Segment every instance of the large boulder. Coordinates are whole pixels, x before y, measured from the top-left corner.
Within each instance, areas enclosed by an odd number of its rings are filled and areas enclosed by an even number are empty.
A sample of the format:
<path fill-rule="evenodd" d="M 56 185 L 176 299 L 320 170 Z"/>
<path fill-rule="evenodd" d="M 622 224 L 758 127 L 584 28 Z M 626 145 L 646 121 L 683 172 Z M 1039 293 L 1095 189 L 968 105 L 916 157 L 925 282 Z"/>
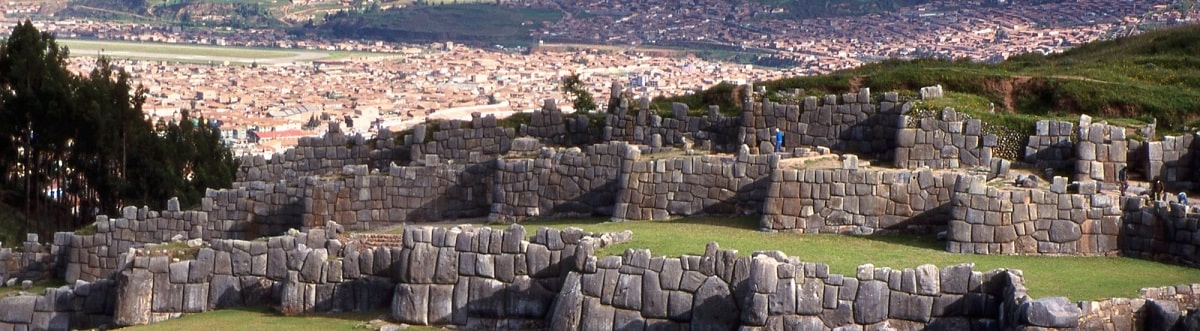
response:
<path fill-rule="evenodd" d="M 1020 311 L 1024 313 L 1025 321 L 1028 325 L 1051 328 L 1072 328 L 1078 326 L 1080 316 L 1082 315 L 1082 311 L 1074 304 L 1064 297 L 1049 297 L 1026 302 L 1021 305 Z"/>
<path fill-rule="evenodd" d="M 706 279 L 695 293 L 693 300 L 692 325 L 694 330 L 728 330 L 737 328 L 740 315 L 740 310 L 733 298 L 730 286 L 718 277 L 712 275 Z"/>

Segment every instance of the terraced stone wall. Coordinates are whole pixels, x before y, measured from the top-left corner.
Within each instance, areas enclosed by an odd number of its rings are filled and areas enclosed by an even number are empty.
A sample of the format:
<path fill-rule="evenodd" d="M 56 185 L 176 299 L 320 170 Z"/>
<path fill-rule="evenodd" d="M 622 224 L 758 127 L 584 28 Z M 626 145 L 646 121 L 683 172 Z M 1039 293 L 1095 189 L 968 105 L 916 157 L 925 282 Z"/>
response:
<path fill-rule="evenodd" d="M 308 177 L 300 180 L 300 186 L 306 188 L 300 196 L 303 200 L 302 222 L 305 226 L 318 227 L 329 221 L 334 221 L 352 230 L 369 230 L 409 223 L 416 223 L 485 216 L 490 205 L 487 186 L 494 171 L 492 162 L 454 165 L 395 166 L 379 172 L 369 172 L 366 165 L 347 167 L 340 177 Z"/>
<path fill-rule="evenodd" d="M 777 169 L 772 176 L 760 226 L 765 231 L 787 231 L 805 233 L 833 233 L 862 235 L 896 233 L 912 233 L 929 234 L 945 229 L 950 212 L 950 196 L 957 179 L 956 173 L 936 172 L 926 168 L 918 170 Z"/>
<path fill-rule="evenodd" d="M 759 252 L 746 256 L 709 244 L 703 256 L 655 257 L 648 250 L 629 250 L 623 255 L 589 259 L 580 268 L 569 274 L 550 314 L 550 328 L 556 330 L 707 328 L 718 329 L 759 328 L 775 330 L 827 330 L 833 328 L 928 329 L 945 330 L 983 328 L 999 329 L 1006 325 L 1000 312 L 1002 306 L 1019 305 L 1025 300 L 1020 274 L 1001 270 L 978 272 L 969 264 L 940 268 L 930 265 L 900 270 L 861 265 L 855 275 L 832 274 L 826 264 L 803 262 L 778 252 Z"/>
<path fill-rule="evenodd" d="M 897 133 L 895 154 L 893 162 L 896 167 L 907 169 L 926 167 L 937 169 L 953 169 L 966 168 L 990 164 L 992 160 L 992 148 L 997 145 L 997 136 L 983 132 L 983 122 L 959 114 L 952 109 L 947 108 L 939 112 L 937 117 L 915 118 Z"/>
<path fill-rule="evenodd" d="M 769 175 L 778 162 L 778 155 L 752 155 L 744 145 L 735 156 L 685 156 L 660 159 L 654 159 L 653 155 L 635 157 L 618 182 L 618 193 L 613 218 L 617 220 L 662 220 L 674 217 L 702 214 L 735 214 L 746 215 L 761 212 L 767 191 Z"/>
<path fill-rule="evenodd" d="M 489 220 L 499 222 L 520 222 L 533 217 L 588 217 L 598 215 L 611 216 L 619 187 L 617 181 L 623 172 L 638 155 L 638 147 L 621 142 L 587 146 L 583 148 L 551 149 L 524 148 L 526 153 L 537 155 L 533 158 L 522 158 L 508 157 L 497 159 L 497 166 L 490 192 L 492 202 Z"/>
<path fill-rule="evenodd" d="M 1025 151 L 1024 158 L 1025 162 L 1034 164 L 1035 169 L 1072 169 L 1075 152 L 1074 142 L 1075 132 L 1073 122 L 1041 120 L 1036 122 L 1034 135 L 1030 136 Z M 1040 171 L 1037 176 L 1043 176 Z"/>
<path fill-rule="evenodd" d="M 991 254 L 1118 255 L 1162 261 L 1197 267 L 1200 263 L 1195 257 L 1199 244 L 1197 226 L 1200 222 L 1200 211 L 1195 207 L 1167 201 L 1152 201 L 1140 196 L 1114 196 L 1099 191 L 1096 182 L 1078 182 L 1078 191 L 1069 192 L 1065 177 L 1055 177 L 1048 189 L 1004 189 L 988 186 L 980 176 L 962 176 L 955 187 L 951 203 L 953 207 L 947 238 L 947 251 L 959 253 Z"/>
<path fill-rule="evenodd" d="M 445 120 L 432 124 L 425 123 L 414 126 L 412 133 L 404 137 L 405 144 L 410 150 L 410 160 L 418 164 L 431 165 L 446 163 L 466 164 L 483 162 L 508 152 L 517 133 L 515 129 L 500 127 L 496 118 L 492 115 L 482 116 L 478 113 L 473 113 L 471 121 Z"/>
<path fill-rule="evenodd" d="M 763 150 L 764 146 L 774 147 L 774 128 L 784 133 L 783 149 L 787 151 L 799 147 L 827 147 L 837 152 L 853 153 L 868 158 L 891 160 L 895 146 L 897 130 L 904 125 L 902 114 L 903 108 L 896 93 L 885 93 L 883 100 L 877 103 L 872 101 L 869 89 L 864 88 L 858 93 L 848 93 L 840 96 L 828 95 L 823 98 L 807 97 L 798 105 L 784 105 L 765 100 L 761 102 L 746 101 L 743 106 L 742 128 L 738 138 L 741 143 L 750 146 L 752 153 L 770 153 L 771 149 Z"/>
<path fill-rule="evenodd" d="M 340 123 L 331 122 L 325 135 L 321 137 L 301 137 L 296 146 L 283 152 L 272 155 L 269 159 L 262 156 L 244 156 L 239 159 L 240 165 L 236 177 L 238 182 L 252 182 L 256 181 L 275 182 L 282 180 L 293 180 L 300 177 L 315 175 L 323 175 L 340 172 L 343 166 L 368 164 L 378 168 L 401 160 L 404 143 L 391 138 L 392 134 L 385 130 L 379 133 L 379 137 L 385 137 L 370 145 L 361 135 L 347 136 L 340 129 Z"/>
<path fill-rule="evenodd" d="M 1066 177 L 1054 177 L 1048 189 L 1003 189 L 987 185 L 982 176 L 960 176 L 951 200 L 953 208 L 947 239 L 947 251 L 958 253 L 991 254 L 1056 254 L 1079 255 L 1109 255 L 1119 252 L 1118 236 L 1121 231 L 1123 213 L 1120 198 L 1098 193 L 1097 183 L 1093 182 L 1080 183 L 1077 193 L 1068 193 Z"/>

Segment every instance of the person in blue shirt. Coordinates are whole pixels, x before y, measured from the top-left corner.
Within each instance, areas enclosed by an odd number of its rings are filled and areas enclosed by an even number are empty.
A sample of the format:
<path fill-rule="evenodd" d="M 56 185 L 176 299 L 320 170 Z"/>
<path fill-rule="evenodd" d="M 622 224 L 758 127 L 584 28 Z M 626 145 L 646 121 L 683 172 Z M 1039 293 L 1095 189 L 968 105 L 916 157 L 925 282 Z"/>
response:
<path fill-rule="evenodd" d="M 784 136 L 782 132 L 777 128 L 775 130 L 774 128 L 775 142 L 775 152 L 782 152 L 783 150 L 783 142 Z"/>
<path fill-rule="evenodd" d="M 1189 204 L 1189 201 L 1186 194 L 1187 193 L 1180 191 L 1177 196 L 1178 198 L 1178 203 L 1181 204 L 1185 205 L 1185 206 Z"/>

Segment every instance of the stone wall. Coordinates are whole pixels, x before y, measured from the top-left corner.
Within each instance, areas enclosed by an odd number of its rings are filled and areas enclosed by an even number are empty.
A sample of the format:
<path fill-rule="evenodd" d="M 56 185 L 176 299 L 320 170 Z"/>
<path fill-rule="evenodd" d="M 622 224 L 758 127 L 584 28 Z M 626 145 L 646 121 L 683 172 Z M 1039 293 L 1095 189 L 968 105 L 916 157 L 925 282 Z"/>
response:
<path fill-rule="evenodd" d="M 762 210 L 762 203 L 767 191 L 767 179 L 778 161 L 778 155 L 751 155 L 745 146 L 734 156 L 700 156 L 654 159 L 654 155 L 634 156 L 635 161 L 628 163 L 629 171 L 623 173 L 617 184 L 619 188 L 613 219 L 618 220 L 662 220 L 674 217 L 698 214 L 752 214 Z"/>
<path fill-rule="evenodd" d="M 1136 198 L 1120 198 L 1100 193 L 1095 182 L 1080 182 L 1077 193 L 1068 193 L 1065 177 L 1054 177 L 1049 189 L 1003 189 L 991 186 L 981 176 L 960 176 L 951 199 L 952 213 L 947 238 L 947 251 L 958 253 L 993 254 L 1055 254 L 1078 255 L 1110 255 L 1119 252 L 1118 237 L 1122 229 L 1122 203 L 1129 203 Z"/>
<path fill-rule="evenodd" d="M 301 187 L 305 188 L 303 198 L 303 225 L 308 226 L 321 226 L 328 221 L 334 221 L 353 230 L 368 230 L 408 223 L 415 223 L 460 218 L 478 217 L 487 215 L 489 204 L 487 185 L 493 172 L 492 163 L 481 163 L 453 165 L 401 166 L 388 167 L 379 173 L 369 171 L 365 165 L 347 167 L 341 176 L 329 178 L 308 177 L 301 179 Z"/>
<path fill-rule="evenodd" d="M 192 256 L 186 256 L 190 251 L 137 250 L 127 257 L 122 270 L 116 277 L 117 284 L 114 321 L 118 325 L 131 325 L 153 323 L 191 313 L 256 304 L 279 305 L 284 312 L 291 314 L 316 311 L 362 311 L 385 307 L 388 301 L 385 294 L 391 286 L 388 281 L 378 279 L 390 275 L 389 270 L 376 271 L 369 262 L 365 272 L 360 271 L 358 261 L 339 257 L 362 251 L 362 247 L 354 242 L 343 243 L 340 238 L 341 227 L 332 223 L 330 228 L 314 229 L 304 233 L 296 232 L 263 240 L 213 240 L 210 246 L 197 247 Z M 353 269 L 347 274 L 342 274 L 345 269 Z"/>
<path fill-rule="evenodd" d="M 959 253 L 992 254 L 1115 255 L 1161 261 L 1200 268 L 1200 260 L 1194 258 L 1200 246 L 1200 209 L 1168 201 L 1149 201 L 1143 196 L 1113 196 L 1098 191 L 1098 183 L 1091 181 L 1079 182 L 1077 192 L 1068 192 L 1065 177 L 1055 177 L 1048 189 L 1010 189 L 990 186 L 980 176 L 960 176 L 951 200 L 952 210 L 947 238 L 947 251 Z"/>
<path fill-rule="evenodd" d="M 6 248 L 0 242 L 0 287 L 7 286 L 16 286 L 26 280 L 35 281 L 54 277 L 54 263 L 53 248 L 41 244 L 37 234 L 29 233 L 25 242 L 18 250 Z"/>
<path fill-rule="evenodd" d="M 423 325 L 452 325 L 468 329 L 552 329 L 556 330 L 703 327 L 787 329 L 875 328 L 952 330 L 1044 328 L 1061 329 L 1099 325 L 1121 330 L 1158 329 L 1200 321 L 1200 317 L 1186 312 L 1199 306 L 1198 285 L 1142 289 L 1141 298 L 1072 303 L 1065 298 L 1028 298 L 1020 271 L 999 269 L 981 273 L 968 264 L 938 268 L 930 264 L 900 270 L 860 265 L 853 276 L 833 274 L 825 264 L 800 261 L 776 251 L 755 252 L 747 257 L 710 243 L 702 256 L 656 257 L 648 250 L 630 249 L 620 256 L 596 256 L 595 249 L 629 239 L 629 233 L 595 235 L 575 229 L 540 229 L 529 240 L 523 227 L 515 224 L 506 229 L 408 227 L 402 236 L 374 235 L 347 237 L 336 223 L 327 227 L 254 241 L 218 239 L 198 248 L 193 259 L 154 249 L 141 249 L 126 257 L 116 281 L 77 282 L 74 288 L 49 289 L 43 296 L 26 295 L 0 299 L 0 328 L 93 327 L 104 324 L 129 325 L 150 323 L 197 312 L 259 304 L 275 305 L 288 315 L 336 311 L 367 311 L 390 306 L 392 318 L 401 323 Z"/>
<path fill-rule="evenodd" d="M 204 230 L 209 222 L 208 213 L 197 211 L 184 212 L 170 209 L 161 213 L 144 208 L 124 207 L 122 217 L 110 219 L 106 216 L 98 216 L 95 222 L 95 234 L 79 234 L 67 232 L 56 233 L 53 244 L 59 266 L 62 273 L 61 277 L 69 283 L 79 280 L 92 281 L 109 278 L 120 267 L 124 260 L 123 256 L 133 248 L 137 248 L 149 243 L 158 243 L 170 241 L 174 238 L 186 239 L 203 237 Z M 178 206 L 172 203 L 171 207 Z"/>
<path fill-rule="evenodd" d="M 953 109 L 947 108 L 940 112 L 938 117 L 915 118 L 896 134 L 894 165 L 899 168 L 912 169 L 923 167 L 929 167 L 937 169 L 953 169 L 989 165 L 992 159 L 992 149 L 997 143 L 997 137 L 992 134 L 984 134 L 982 122 L 957 113 Z"/>
<path fill-rule="evenodd" d="M 760 227 L 768 231 L 791 231 L 805 233 L 835 233 L 864 235 L 894 233 L 934 233 L 946 227 L 950 212 L 949 204 L 952 190 L 957 180 L 957 174 L 937 172 L 927 168 L 919 170 L 861 170 L 839 169 L 779 169 L 773 173 Z"/>
<path fill-rule="evenodd" d="M 1120 252 L 1122 256 L 1166 262 L 1193 267 L 1200 267 L 1200 258 L 1196 257 L 1200 249 L 1200 211 L 1194 207 L 1182 205 L 1175 202 L 1157 201 L 1147 201 L 1142 197 L 1128 197 L 1123 200 L 1123 217 L 1120 222 L 1123 226 L 1119 235 Z"/>
<path fill-rule="evenodd" d="M 1011 297 L 1024 291 L 1011 291 L 1013 287 L 1024 288 L 1019 274 L 1001 270 L 978 272 L 969 264 L 940 268 L 930 265 L 901 270 L 864 265 L 852 276 L 831 274 L 827 265 L 800 261 L 777 252 L 757 252 L 748 256 L 739 256 L 736 251 L 721 250 L 711 242 L 702 256 L 655 257 L 647 250 L 629 250 L 623 255 L 589 259 L 567 277 L 551 314 L 550 329 L 560 330 L 704 328 L 713 329 L 762 328 L 772 330 L 827 330 L 832 328 L 901 329 L 998 329 L 1003 328 L 1001 306 L 1020 299 Z"/>
<path fill-rule="evenodd" d="M 447 120 L 440 121 L 435 124 L 425 123 L 414 126 L 412 133 L 403 139 L 411 150 L 410 160 L 419 164 L 433 165 L 445 162 L 451 162 L 459 164 L 477 163 L 492 159 L 507 152 L 511 148 L 512 140 L 517 137 L 515 129 L 500 127 L 495 117 L 491 115 L 481 117 L 479 113 L 473 113 L 471 121 Z"/>
<path fill-rule="evenodd" d="M 367 164 L 377 168 L 385 166 L 394 161 L 400 160 L 400 146 L 391 138 L 392 134 L 385 130 L 378 135 L 385 139 L 376 139 L 373 145 L 361 136 L 346 136 L 340 129 L 340 123 L 331 122 L 325 135 L 321 137 L 304 137 L 299 139 L 297 146 L 280 153 L 276 153 L 268 159 L 261 156 L 241 156 L 237 177 L 239 182 L 292 180 L 301 177 L 315 175 L 322 175 L 339 172 L 344 166 Z"/>
<path fill-rule="evenodd" d="M 690 116 L 688 105 L 680 103 L 672 103 L 671 117 L 662 117 L 650 109 L 650 99 L 637 99 L 638 108 L 637 112 L 631 112 L 626 101 L 616 108 L 614 112 L 607 115 L 605 122 L 604 141 L 625 141 L 640 145 L 684 147 L 690 142 L 697 150 L 721 152 L 734 152 L 740 144 L 732 138 L 736 136 L 740 125 L 740 118 L 721 115 L 718 107 L 708 107 L 706 116 Z"/>
<path fill-rule="evenodd" d="M 565 146 L 584 146 L 601 142 L 604 130 L 600 125 L 593 125 L 593 119 L 585 114 L 574 114 L 570 115 L 562 113 L 554 104 L 554 99 L 547 99 L 544 107 L 537 111 L 530 112 L 530 123 L 522 126 L 519 131 L 521 135 L 535 138 L 554 145 Z"/>
<path fill-rule="evenodd" d="M 1200 314 L 1197 314 L 1195 308 L 1200 307 L 1200 284 L 1192 284 L 1141 289 L 1138 298 L 1115 298 L 1096 301 L 1080 301 L 1079 306 L 1083 314 L 1078 322 L 1081 330 L 1195 330 L 1200 328 Z"/>
<path fill-rule="evenodd" d="M 89 329 L 111 324 L 112 320 L 115 294 L 114 282 L 107 280 L 101 280 L 94 283 L 76 282 L 73 287 L 48 288 L 40 295 L 28 294 L 0 297 L 0 330 L 54 330 Z"/>
<path fill-rule="evenodd" d="M 492 205 L 488 220 L 498 222 L 520 222 L 531 217 L 586 217 L 596 215 L 611 216 L 618 189 L 617 180 L 629 156 L 636 156 L 638 148 L 621 142 L 587 146 L 583 148 L 554 149 L 546 148 L 542 149 L 524 148 L 526 152 L 538 155 L 531 159 L 505 157 L 497 160 L 497 166 L 491 190 Z M 513 145 L 521 145 L 521 139 Z"/>
<path fill-rule="evenodd" d="M 541 229 L 528 241 L 524 228 L 516 224 L 506 229 L 408 227 L 395 245 L 373 246 L 368 243 L 380 241 L 375 234 L 368 240 L 345 237 L 340 226 L 331 223 L 332 227 L 288 234 L 263 241 L 217 240 L 197 251 L 195 258 L 172 263 L 166 254 L 152 250 L 138 250 L 117 278 L 114 320 L 118 326 L 152 323 L 190 313 L 255 304 L 276 304 L 285 315 L 338 311 L 368 311 L 390 306 L 395 320 L 411 324 L 458 325 L 473 329 L 488 328 L 524 329 L 544 325 L 551 302 L 579 253 L 590 254 L 597 247 L 629 240 L 629 234 L 593 234 L 574 229 Z"/>
<path fill-rule="evenodd" d="M 194 225 L 201 225 L 199 233 L 194 233 L 188 238 L 217 239 L 250 239 L 284 233 L 289 229 L 302 227 L 301 218 L 306 189 L 299 185 L 300 180 L 282 180 L 275 182 L 235 182 L 234 188 L 222 190 L 207 190 L 198 211 L 208 216 L 195 215 L 184 220 Z M 162 218 L 173 214 L 179 210 L 173 199 L 168 201 L 168 212 L 159 213 Z M 157 226 L 158 230 L 170 227 Z M 184 225 L 173 225 L 177 227 Z"/>
<path fill-rule="evenodd" d="M 1049 168 L 1058 169 L 1072 169 L 1075 152 L 1074 141 L 1075 135 L 1073 123 L 1062 121 L 1041 120 L 1036 122 L 1034 135 L 1030 136 L 1025 151 L 1024 157 L 1026 162 L 1034 164 L 1036 170 Z M 1039 171 L 1039 176 L 1043 175 Z"/>
<path fill-rule="evenodd" d="M 1127 167 L 1129 144 L 1126 139 L 1125 129 L 1102 122 L 1098 123 L 1090 123 L 1090 118 L 1085 115 L 1080 120 L 1076 146 L 1075 179 L 1079 181 L 1089 180 L 1104 183 L 1119 185 L 1120 180 L 1118 174 L 1122 167 Z M 1126 169 L 1127 174 L 1134 169 Z"/>
<path fill-rule="evenodd" d="M 767 100 L 760 103 L 745 101 L 739 142 L 751 146 L 751 152 L 766 153 L 761 147 L 774 145 L 773 130 L 777 128 L 784 133 L 784 150 L 799 147 L 828 147 L 836 151 L 856 154 L 871 158 L 890 159 L 894 148 L 897 129 L 901 127 L 902 111 L 898 96 L 894 93 L 885 93 L 883 100 L 877 104 L 872 103 L 869 89 L 862 88 L 860 92 L 843 94 L 840 98 L 836 95 L 829 95 L 821 99 L 814 97 L 805 98 L 800 105 L 790 105 L 778 104 Z"/>
<path fill-rule="evenodd" d="M 1145 143 L 1145 174 L 1146 178 L 1162 180 L 1169 190 L 1184 190 L 1193 189 L 1197 183 L 1197 176 L 1200 176 L 1200 138 L 1196 138 L 1198 134 L 1188 134 L 1180 136 L 1165 136 L 1162 141 L 1156 141 Z"/>

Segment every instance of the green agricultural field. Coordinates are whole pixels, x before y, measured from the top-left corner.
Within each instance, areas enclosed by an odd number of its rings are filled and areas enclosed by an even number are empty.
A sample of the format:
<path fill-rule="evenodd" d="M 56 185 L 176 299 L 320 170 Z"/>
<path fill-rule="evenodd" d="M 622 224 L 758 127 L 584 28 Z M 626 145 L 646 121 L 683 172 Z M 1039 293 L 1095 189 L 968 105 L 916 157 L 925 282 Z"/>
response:
<path fill-rule="evenodd" d="M 194 63 L 216 63 L 247 64 L 255 63 L 262 64 L 272 64 L 357 57 L 373 57 L 388 56 L 392 54 L 360 52 L 300 50 L 272 48 L 259 48 L 224 46 L 195 45 L 118 41 L 59 39 L 59 44 L 69 48 L 73 56 L 94 56 L 101 55 L 116 59 L 133 59 L 171 61 Z"/>
<path fill-rule="evenodd" d="M 818 234 L 767 233 L 758 231 L 758 218 L 739 217 L 735 218 L 692 218 L 659 222 L 605 222 L 601 220 L 564 220 L 529 222 L 524 225 L 530 233 L 543 226 L 558 228 L 575 227 L 594 232 L 619 232 L 627 229 L 633 232 L 633 241 L 603 249 L 597 254 L 618 255 L 631 248 L 647 248 L 656 256 L 702 255 L 708 242 L 715 241 L 724 249 L 737 249 L 742 256 L 761 250 L 778 250 L 802 260 L 829 264 L 831 272 L 853 276 L 858 265 L 871 263 L 878 267 L 909 268 L 931 263 L 940 267 L 962 263 L 975 263 L 975 270 L 982 271 L 1003 268 L 1023 270 L 1030 297 L 1066 296 L 1072 300 L 1095 300 L 1108 297 L 1136 297 L 1140 288 L 1195 283 L 1200 282 L 1200 269 L 1188 268 L 1129 258 L 1108 257 L 963 255 L 944 252 L 944 242 L 928 236 L 871 236 L 867 237 Z"/>
<path fill-rule="evenodd" d="M 319 28 L 335 36 L 357 38 L 375 38 L 389 40 L 418 41 L 443 41 L 447 40 L 489 46 L 496 44 L 507 45 L 531 45 L 534 41 L 529 32 L 544 23 L 560 20 L 562 12 L 550 9 L 501 6 L 478 3 L 462 3 L 455 5 L 413 6 L 356 14 L 343 14 L 330 16 Z"/>

